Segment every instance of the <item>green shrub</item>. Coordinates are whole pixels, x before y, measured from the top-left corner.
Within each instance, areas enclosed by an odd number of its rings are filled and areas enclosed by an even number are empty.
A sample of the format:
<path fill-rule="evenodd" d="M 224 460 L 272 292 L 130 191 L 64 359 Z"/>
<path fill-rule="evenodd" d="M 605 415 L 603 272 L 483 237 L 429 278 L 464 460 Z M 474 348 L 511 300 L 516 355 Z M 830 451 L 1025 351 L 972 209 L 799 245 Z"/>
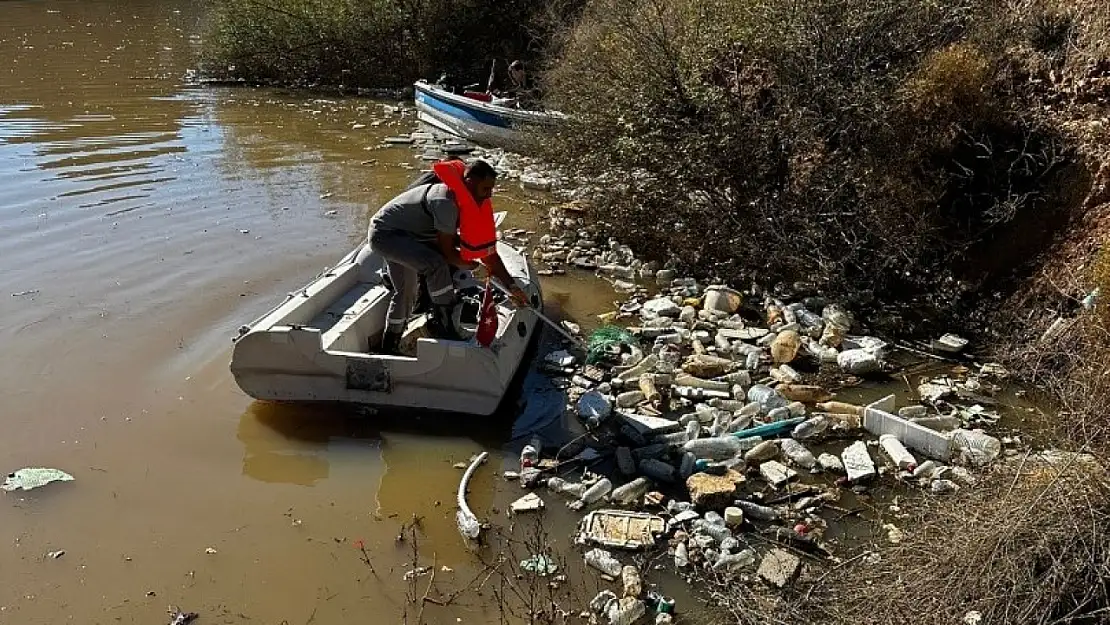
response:
<path fill-rule="evenodd" d="M 1050 237 L 1057 225 L 1055 190 L 1067 179 L 1070 145 L 1035 117 L 1023 95 L 1006 82 L 1007 50 L 1024 35 L 1020 20 L 1000 0 L 818 0 L 796 3 L 749 0 L 592 0 L 578 26 L 563 39 L 560 61 L 547 77 L 554 104 L 574 118 L 545 148 L 545 156 L 588 180 L 609 172 L 592 193 L 596 218 L 651 257 L 677 256 L 692 270 L 743 283 L 750 279 L 819 282 L 866 299 L 872 294 L 951 312 L 963 293 L 983 287 L 1029 257 L 1029 247 L 998 248 L 994 242 L 1018 234 Z"/>
<path fill-rule="evenodd" d="M 299 86 L 406 87 L 418 78 L 434 79 L 446 71 L 461 83 L 485 82 L 492 60 L 535 59 L 543 49 L 554 24 L 550 15 L 573 15 L 578 0 L 223 0 L 216 5 L 205 65 L 210 75 L 267 83 Z"/>

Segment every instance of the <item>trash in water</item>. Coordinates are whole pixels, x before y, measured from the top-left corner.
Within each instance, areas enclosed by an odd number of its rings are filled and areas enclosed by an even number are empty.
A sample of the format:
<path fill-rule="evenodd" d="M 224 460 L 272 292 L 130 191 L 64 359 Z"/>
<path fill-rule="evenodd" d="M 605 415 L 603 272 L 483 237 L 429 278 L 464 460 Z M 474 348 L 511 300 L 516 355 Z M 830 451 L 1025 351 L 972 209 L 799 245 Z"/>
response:
<path fill-rule="evenodd" d="M 510 504 L 510 509 L 513 515 L 525 512 L 529 512 L 542 510 L 545 504 L 541 498 L 534 493 L 529 493 Z"/>
<path fill-rule="evenodd" d="M 487 459 L 489 452 L 483 452 L 474 459 L 466 470 L 459 484 L 457 495 L 457 524 L 460 532 L 464 537 L 473 539 L 477 537 L 481 530 L 481 526 L 477 518 L 471 510 L 466 501 L 466 492 L 468 483 L 477 467 Z"/>
<path fill-rule="evenodd" d="M 46 554 L 46 556 L 52 559 L 58 559 L 66 554 L 65 550 L 59 550 L 55 551 L 51 551 Z"/>
<path fill-rule="evenodd" d="M 609 547 L 634 550 L 646 548 L 655 544 L 656 536 L 665 531 L 665 522 L 661 517 L 646 513 L 617 510 L 597 510 L 586 515 L 581 522 L 576 540 L 580 544 L 592 543 Z"/>
<path fill-rule="evenodd" d="M 170 606 L 168 610 L 171 619 L 168 625 L 187 625 L 198 618 L 199 618 L 199 614 L 194 612 L 183 612 L 176 607 Z"/>
<path fill-rule="evenodd" d="M 534 555 L 520 562 L 520 566 L 523 570 L 534 573 L 540 576 L 546 576 L 554 573 L 558 570 L 558 566 L 551 557 L 544 555 Z"/>
<path fill-rule="evenodd" d="M 73 481 L 74 477 L 58 469 L 37 467 L 35 468 L 24 468 L 8 475 L 0 489 L 11 492 L 18 490 L 28 491 L 56 481 Z"/>

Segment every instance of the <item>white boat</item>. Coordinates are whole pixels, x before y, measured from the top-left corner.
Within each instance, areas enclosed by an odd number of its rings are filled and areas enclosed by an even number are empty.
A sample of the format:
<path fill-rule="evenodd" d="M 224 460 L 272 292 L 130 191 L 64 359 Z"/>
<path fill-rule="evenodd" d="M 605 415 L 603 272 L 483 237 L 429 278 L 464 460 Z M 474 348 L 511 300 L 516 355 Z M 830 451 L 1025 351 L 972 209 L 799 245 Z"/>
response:
<path fill-rule="evenodd" d="M 360 254 L 362 245 L 304 287 L 288 295 L 285 301 L 253 322 L 240 328 L 234 343 L 230 369 L 240 389 L 259 400 L 310 402 L 341 402 L 486 415 L 494 412 L 507 392 L 530 345 L 539 318 L 531 309 L 515 309 L 498 293 L 498 331 L 489 347 L 481 347 L 474 339 L 455 341 L 422 337 L 420 321 L 410 322 L 402 343 L 412 354 L 394 357 L 373 352 L 380 344 L 391 290 L 383 281 L 382 259 L 372 253 Z M 542 308 L 542 293 L 526 258 L 519 250 L 499 241 L 497 251 L 509 271 L 537 309 Z M 484 284 L 462 270 L 455 275 L 457 289 L 468 298 L 481 298 Z M 464 331 L 473 333 L 477 322 L 477 306 L 464 306 L 460 324 Z"/>
<path fill-rule="evenodd" d="M 454 93 L 437 85 L 421 80 L 414 83 L 414 94 L 418 120 L 436 129 L 478 144 L 499 147 L 509 147 L 519 141 L 523 131 L 530 128 L 552 126 L 565 117 L 561 113 L 550 111 L 533 111 L 499 104 L 499 100 L 485 101 L 464 95 Z"/>

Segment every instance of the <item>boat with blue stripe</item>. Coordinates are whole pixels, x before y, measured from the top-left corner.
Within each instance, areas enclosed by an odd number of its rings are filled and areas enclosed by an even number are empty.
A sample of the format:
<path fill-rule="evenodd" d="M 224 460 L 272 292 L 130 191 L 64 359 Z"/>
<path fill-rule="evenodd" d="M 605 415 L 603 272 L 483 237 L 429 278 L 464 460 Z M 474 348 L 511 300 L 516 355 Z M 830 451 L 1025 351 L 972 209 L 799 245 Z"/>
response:
<path fill-rule="evenodd" d="M 564 117 L 558 112 L 526 110 L 502 104 L 496 99 L 486 101 L 480 98 L 486 94 L 458 94 L 421 79 L 414 84 L 415 102 L 419 120 L 438 130 L 457 136 L 477 144 L 498 147 L 510 147 L 517 143 L 526 129 L 551 126 Z"/>

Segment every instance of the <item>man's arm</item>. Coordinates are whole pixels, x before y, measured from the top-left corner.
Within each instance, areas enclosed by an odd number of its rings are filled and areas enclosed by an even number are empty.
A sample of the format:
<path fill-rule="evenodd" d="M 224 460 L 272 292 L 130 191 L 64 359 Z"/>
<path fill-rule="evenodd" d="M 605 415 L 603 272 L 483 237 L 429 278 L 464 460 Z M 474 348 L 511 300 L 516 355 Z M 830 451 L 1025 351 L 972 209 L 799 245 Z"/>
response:
<path fill-rule="evenodd" d="M 494 253 L 480 260 L 491 276 L 504 286 L 509 289 L 514 303 L 519 306 L 528 306 L 528 301 L 526 295 L 508 272 L 503 262 L 497 254 Z"/>
<path fill-rule="evenodd" d="M 455 235 L 442 232 L 437 232 L 437 244 L 439 249 L 448 263 L 453 266 L 469 269 L 476 269 L 476 264 L 462 259 L 459 251 L 455 245 Z"/>

